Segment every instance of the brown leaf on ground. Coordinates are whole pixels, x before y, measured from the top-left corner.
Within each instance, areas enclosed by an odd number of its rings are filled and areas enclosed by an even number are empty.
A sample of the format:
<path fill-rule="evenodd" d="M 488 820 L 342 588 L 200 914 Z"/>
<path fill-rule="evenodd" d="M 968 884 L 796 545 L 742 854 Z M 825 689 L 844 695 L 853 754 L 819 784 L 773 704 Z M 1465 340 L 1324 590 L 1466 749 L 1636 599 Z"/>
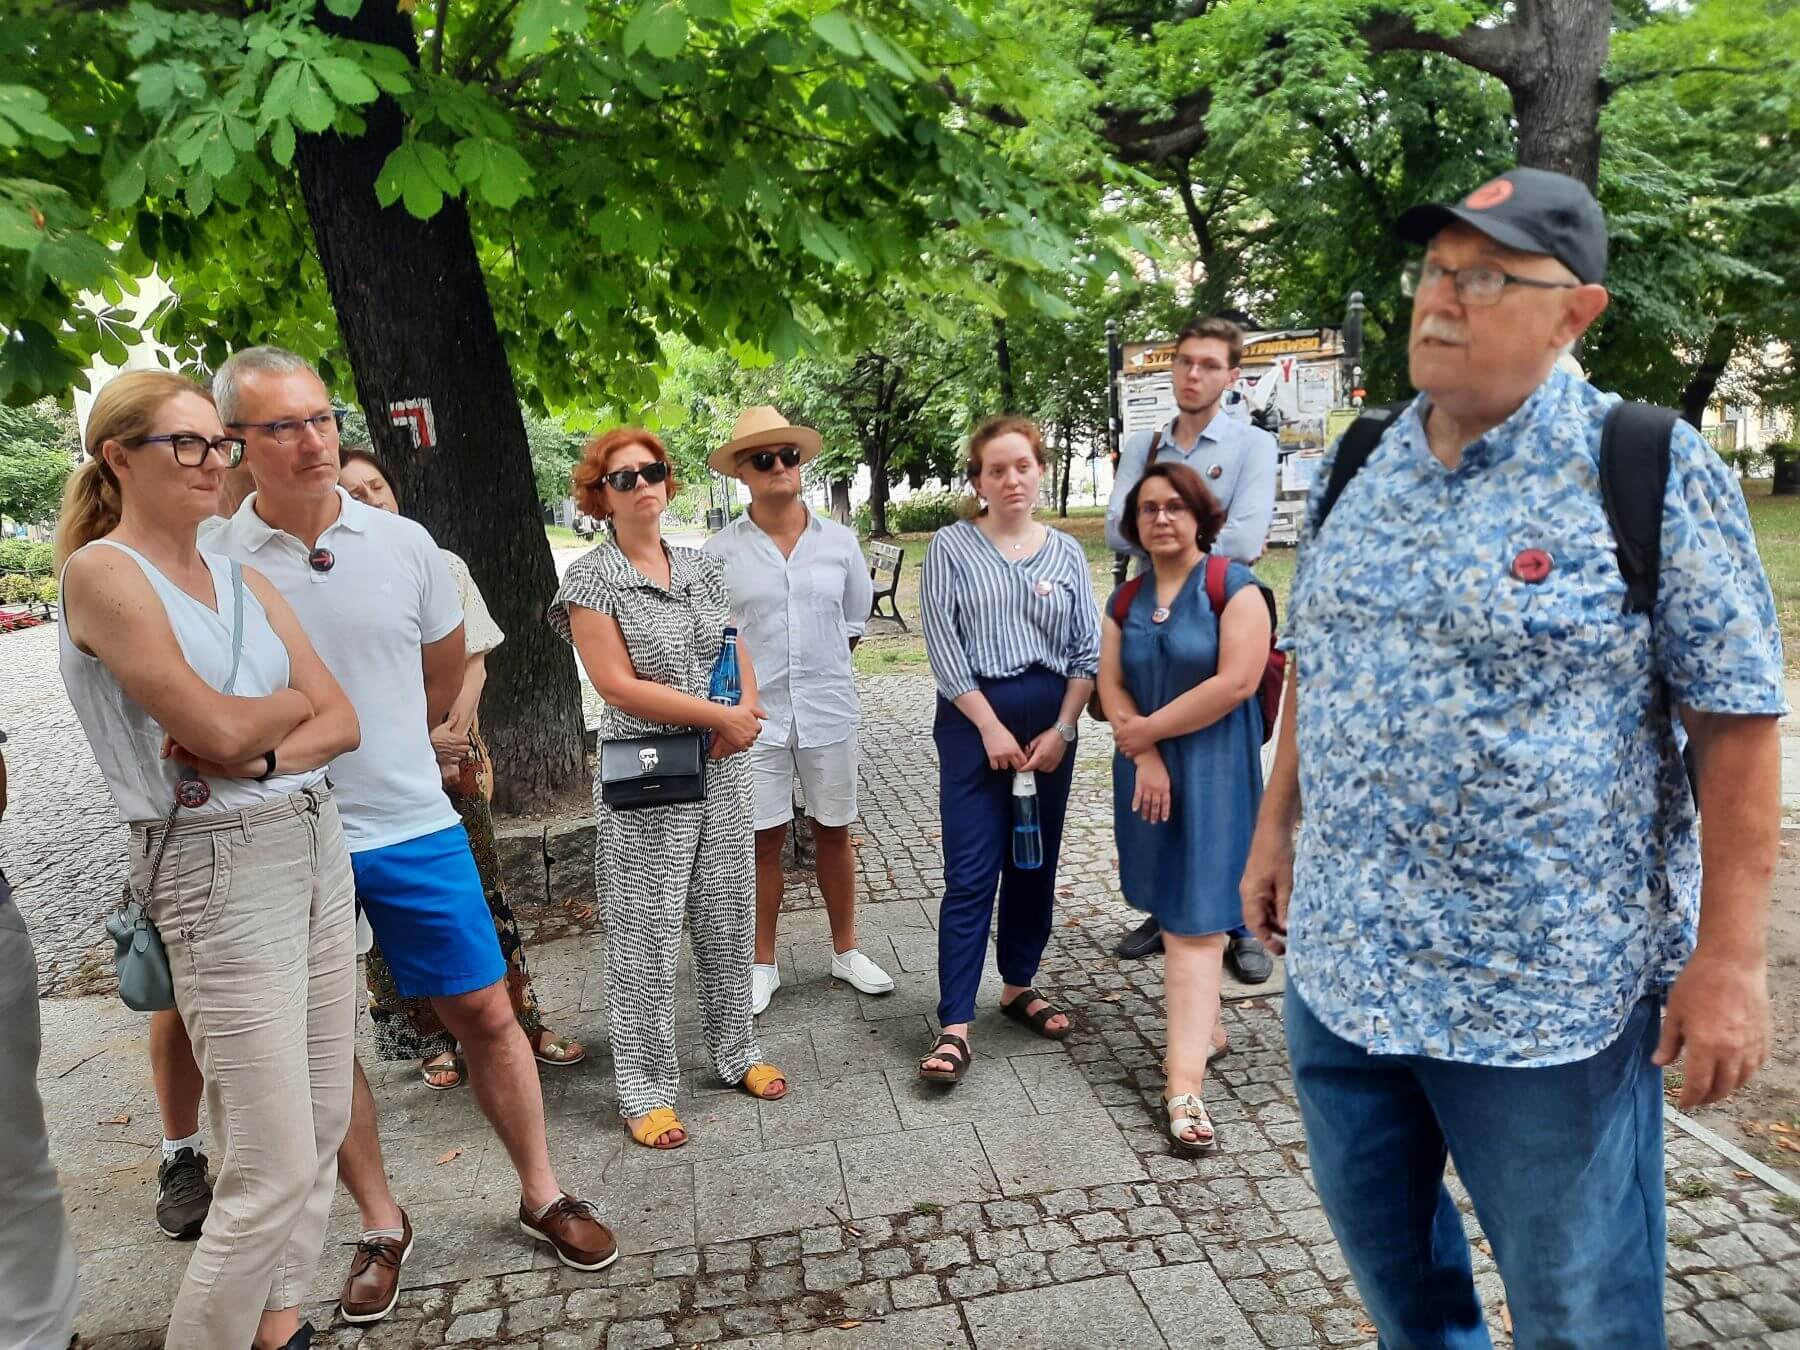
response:
<path fill-rule="evenodd" d="M 447 1151 L 437 1158 L 436 1165 L 442 1166 L 454 1161 L 465 1151 L 460 1145 Z"/>
<path fill-rule="evenodd" d="M 1780 1121 L 1768 1122 L 1767 1128 L 1772 1132 L 1779 1134 L 1791 1134 L 1795 1133 L 1794 1128 Z"/>
<path fill-rule="evenodd" d="M 1509 1336 L 1513 1331 L 1513 1323 L 1507 1303 L 1501 1302 L 1498 1309 L 1503 1328 Z"/>
<path fill-rule="evenodd" d="M 1782 1137 L 1775 1140 L 1776 1146 L 1785 1151 L 1800 1154 L 1800 1143 L 1789 1137 Z"/>
<path fill-rule="evenodd" d="M 121 1126 L 129 1124 L 132 1117 L 128 1114 L 122 1114 L 117 1116 L 99 1121 L 98 1124 L 109 1126 Z"/>
<path fill-rule="evenodd" d="M 1355 1325 L 1355 1329 L 1359 1334 L 1366 1335 L 1377 1335 L 1378 1329 L 1373 1323 L 1366 1321 L 1360 1321 Z"/>
<path fill-rule="evenodd" d="M 1748 1171 L 1740 1170 L 1734 1170 L 1734 1176 L 1742 1180 L 1748 1180 L 1753 1179 L 1754 1174 Z"/>
<path fill-rule="evenodd" d="M 864 1324 L 861 1321 L 852 1319 L 844 1319 L 833 1324 L 835 1328 L 845 1330 L 858 1328 Z"/>

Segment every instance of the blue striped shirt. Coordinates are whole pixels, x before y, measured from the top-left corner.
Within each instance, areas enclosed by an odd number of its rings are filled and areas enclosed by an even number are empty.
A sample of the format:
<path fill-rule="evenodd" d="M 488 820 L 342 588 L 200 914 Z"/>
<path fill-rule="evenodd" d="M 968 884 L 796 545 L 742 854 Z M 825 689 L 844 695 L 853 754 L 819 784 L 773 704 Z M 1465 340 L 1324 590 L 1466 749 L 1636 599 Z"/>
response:
<path fill-rule="evenodd" d="M 978 688 L 979 679 L 1008 678 L 1040 665 L 1068 679 L 1092 679 L 1097 675 L 1100 635 L 1098 613 L 1085 554 L 1080 544 L 1068 534 L 1048 528 L 1044 544 L 1031 556 L 1009 562 L 973 521 L 959 521 L 936 532 L 927 549 L 921 575 L 921 608 L 928 655 L 938 691 L 949 701 Z"/>

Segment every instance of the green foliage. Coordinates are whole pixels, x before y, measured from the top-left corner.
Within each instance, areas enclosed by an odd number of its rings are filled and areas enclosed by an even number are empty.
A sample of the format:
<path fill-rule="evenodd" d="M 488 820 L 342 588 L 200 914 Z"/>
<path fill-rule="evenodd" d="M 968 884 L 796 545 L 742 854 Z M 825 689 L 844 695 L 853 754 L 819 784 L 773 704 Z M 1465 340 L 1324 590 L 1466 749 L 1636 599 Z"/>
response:
<path fill-rule="evenodd" d="M 540 505 L 550 507 L 570 496 L 570 473 L 580 456 L 587 437 L 568 430 L 558 421 L 526 414 L 525 424 Z"/>
<path fill-rule="evenodd" d="M 49 543 L 36 543 L 26 540 L 6 539 L 0 541 L 0 572 L 27 572 L 37 574 L 49 573 L 53 566 L 53 546 Z"/>
<path fill-rule="evenodd" d="M 59 586 L 56 578 L 52 576 L 44 578 L 38 582 L 35 597 L 40 602 L 50 604 L 58 603 L 59 597 Z"/>
<path fill-rule="evenodd" d="M 12 335 L 0 349 L 0 393 L 14 402 L 69 388 L 88 360 L 135 335 L 122 309 L 91 313 L 75 301 L 84 289 L 121 299 L 130 278 L 158 269 L 182 297 L 148 324 L 182 363 L 216 364 L 231 345 L 274 340 L 324 361 L 328 383 L 348 387 L 294 169 L 304 136 L 362 136 L 384 95 L 398 104 L 404 133 L 378 175 L 380 202 L 428 219 L 456 200 L 465 208 L 521 398 L 534 410 L 640 406 L 654 397 L 660 344 L 668 337 L 790 359 L 862 340 L 868 294 L 892 286 L 922 297 L 954 292 L 989 312 L 1022 314 L 1051 300 L 1048 285 L 1065 276 L 1119 273 L 1123 226 L 1088 224 L 1091 189 L 1067 179 L 1068 163 L 1097 164 L 1087 133 L 1036 131 L 1037 157 L 1027 162 L 955 104 L 947 72 L 1030 109 L 1044 105 L 1041 89 L 1075 75 L 1023 60 L 1019 44 L 941 0 L 886 7 L 807 0 L 524 0 L 457 0 L 407 7 L 420 56 L 335 36 L 311 0 L 283 0 L 241 9 L 162 0 L 72 9 L 49 0 L 15 0 L 0 36 L 0 61 L 18 85 L 0 85 L 0 303 Z M 358 0 L 328 0 L 330 15 L 359 13 Z"/>
<path fill-rule="evenodd" d="M 892 532 L 901 534 L 930 533 L 949 525 L 959 518 L 965 494 L 948 491 L 917 493 L 887 506 L 888 525 Z M 858 533 L 867 536 L 872 530 L 871 510 L 865 505 L 853 514 L 852 523 Z"/>
<path fill-rule="evenodd" d="M 38 580 L 22 574 L 10 573 L 0 576 L 0 603 L 11 605 L 27 605 L 37 598 Z"/>
<path fill-rule="evenodd" d="M 73 416 L 48 399 L 22 408 L 0 406 L 0 515 L 26 524 L 50 520 L 56 514 L 63 486 L 73 468 L 78 439 Z"/>

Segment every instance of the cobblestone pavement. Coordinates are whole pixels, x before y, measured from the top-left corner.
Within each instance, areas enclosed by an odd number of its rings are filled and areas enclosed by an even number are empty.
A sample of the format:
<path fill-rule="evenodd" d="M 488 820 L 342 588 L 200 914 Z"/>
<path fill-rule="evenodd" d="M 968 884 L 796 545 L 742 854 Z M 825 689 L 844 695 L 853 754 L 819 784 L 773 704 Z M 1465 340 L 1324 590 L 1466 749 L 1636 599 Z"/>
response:
<path fill-rule="evenodd" d="M 1160 963 L 1119 963 L 1109 948 L 1133 917 L 1114 892 L 1105 729 L 1086 725 L 1059 888 L 1060 910 L 1039 985 L 1079 1013 L 1076 1035 L 1047 1043 L 984 1010 L 973 1035 L 977 1064 L 952 1094 L 926 1089 L 911 1070 L 930 1037 L 939 860 L 928 682 L 913 676 L 867 679 L 860 849 L 863 946 L 898 975 L 897 992 L 877 1000 L 828 980 L 827 928 L 810 885 L 791 892 L 780 949 L 784 986 L 760 1024 L 766 1054 L 790 1076 L 789 1099 L 765 1104 L 708 1082 L 686 992 L 679 1025 L 689 1090 L 680 1106 L 694 1142 L 667 1156 L 629 1145 L 615 1117 L 598 943 L 587 933 L 532 947 L 537 987 L 551 1025 L 582 1035 L 594 1052 L 582 1066 L 544 1072 L 554 1160 L 568 1187 L 601 1201 L 625 1255 L 598 1276 L 564 1270 L 520 1238 L 510 1170 L 466 1092 L 429 1093 L 406 1064 L 374 1072 L 390 1172 L 419 1234 L 400 1306 L 390 1321 L 364 1330 L 336 1324 L 328 1300 L 309 1306 L 321 1350 L 499 1344 L 548 1350 L 673 1346 L 1014 1347 L 1373 1347 L 1373 1336 L 1314 1194 L 1282 1047 L 1279 985 L 1231 989 L 1226 1021 L 1236 1052 L 1216 1069 L 1208 1094 L 1223 1148 L 1203 1161 L 1171 1156 L 1157 1124 L 1162 1038 Z M 44 1092 L 83 1260 L 83 1335 L 107 1350 L 153 1346 L 190 1249 L 163 1241 L 150 1222 L 158 1131 L 144 1055 L 143 1022 L 106 997 L 45 1002 Z M 1672 1131 L 1667 1156 L 1670 1209 L 1669 1327 L 1673 1344 L 1800 1350 L 1800 1208 L 1694 1140 Z M 37 878 L 82 874 L 97 861 L 21 860 L 20 832 L 7 822 L 25 910 L 47 945 L 58 932 Z M 340 1195 L 315 1294 L 329 1297 L 343 1273 L 355 1218 Z M 1497 1343 L 1506 1344 L 1502 1287 L 1471 1216 L 1478 1275 Z M 68 805 L 59 818 L 87 827 L 91 847 L 109 846 L 101 812 Z M 20 791 L 42 791 L 52 775 L 29 767 Z M 80 778 L 66 745 L 60 772 Z"/>

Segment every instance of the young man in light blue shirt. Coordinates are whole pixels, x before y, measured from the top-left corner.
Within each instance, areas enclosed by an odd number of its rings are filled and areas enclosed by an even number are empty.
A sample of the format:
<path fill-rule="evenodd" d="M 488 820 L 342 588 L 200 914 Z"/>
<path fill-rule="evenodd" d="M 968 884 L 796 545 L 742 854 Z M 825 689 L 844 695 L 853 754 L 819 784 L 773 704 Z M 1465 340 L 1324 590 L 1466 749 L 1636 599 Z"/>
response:
<path fill-rule="evenodd" d="M 1114 552 L 1142 555 L 1121 533 L 1121 515 L 1131 492 L 1149 462 L 1181 462 L 1194 470 L 1227 512 L 1227 519 L 1210 552 L 1251 565 L 1262 555 L 1274 511 L 1277 468 L 1277 442 L 1268 432 L 1224 413 L 1220 400 L 1241 376 L 1243 332 L 1236 324 L 1219 317 L 1193 321 L 1177 335 L 1171 378 L 1179 414 L 1167 426 L 1134 434 L 1123 444 L 1106 515 L 1105 535 Z M 1249 931 L 1241 927 L 1231 934 L 1226 957 L 1240 981 L 1256 985 L 1270 979 L 1273 961 Z M 1162 950 L 1160 927 L 1152 915 L 1123 939 L 1116 950 L 1122 958 L 1139 958 Z"/>

